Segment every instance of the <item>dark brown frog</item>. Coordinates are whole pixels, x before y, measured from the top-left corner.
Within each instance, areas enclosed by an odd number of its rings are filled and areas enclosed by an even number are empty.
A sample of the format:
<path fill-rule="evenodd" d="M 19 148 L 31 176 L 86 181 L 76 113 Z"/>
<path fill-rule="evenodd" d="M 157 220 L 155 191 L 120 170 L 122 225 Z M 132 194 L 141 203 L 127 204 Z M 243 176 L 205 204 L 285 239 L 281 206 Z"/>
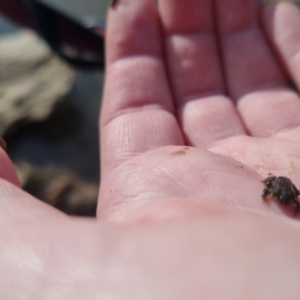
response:
<path fill-rule="evenodd" d="M 262 197 L 265 202 L 267 198 L 270 195 L 274 201 L 275 200 L 278 204 L 286 206 L 291 204 L 295 204 L 295 211 L 294 216 L 298 215 L 300 211 L 300 205 L 297 199 L 300 194 L 300 192 L 295 186 L 289 178 L 280 176 L 281 177 L 271 176 L 262 181 L 264 183 L 265 187 L 262 193 Z"/>

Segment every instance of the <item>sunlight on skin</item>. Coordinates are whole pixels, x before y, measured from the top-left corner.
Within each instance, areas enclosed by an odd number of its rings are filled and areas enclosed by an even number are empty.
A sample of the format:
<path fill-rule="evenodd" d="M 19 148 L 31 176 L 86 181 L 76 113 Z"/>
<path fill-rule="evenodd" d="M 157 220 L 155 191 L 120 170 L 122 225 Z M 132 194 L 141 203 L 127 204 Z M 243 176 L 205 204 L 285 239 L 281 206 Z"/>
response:
<path fill-rule="evenodd" d="M 102 173 L 97 220 L 69 217 L 22 191 L 10 161 L 6 154 L 0 149 L 1 166 L 0 171 L 0 298 L 9 300 L 30 299 L 80 300 L 85 299 L 160 299 L 167 300 L 226 299 L 230 300 L 251 299 L 298 299 L 300 270 L 300 231 L 298 220 L 293 218 L 293 207 L 284 209 L 271 200 L 268 206 L 261 198 L 263 187 L 261 180 L 272 174 L 287 176 L 300 188 L 300 143 L 298 131 L 300 121 L 298 96 L 288 88 L 286 74 L 300 86 L 299 56 L 295 55 L 295 49 L 300 49 L 300 13 L 294 6 L 284 4 L 269 8 L 261 15 L 257 0 L 215 0 L 215 14 L 209 0 L 160 0 L 158 10 L 152 0 L 123 0 L 110 9 L 108 21 L 106 78 L 101 120 L 101 163 Z M 264 27 L 260 27 L 262 16 Z"/>

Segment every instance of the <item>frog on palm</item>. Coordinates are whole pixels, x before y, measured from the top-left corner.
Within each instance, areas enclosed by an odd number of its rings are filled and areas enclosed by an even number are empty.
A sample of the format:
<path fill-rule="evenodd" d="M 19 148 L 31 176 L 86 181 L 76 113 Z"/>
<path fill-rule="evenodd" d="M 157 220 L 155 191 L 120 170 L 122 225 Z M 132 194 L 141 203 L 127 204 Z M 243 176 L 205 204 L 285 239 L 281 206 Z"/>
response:
<path fill-rule="evenodd" d="M 300 192 L 295 186 L 289 178 L 280 176 L 281 177 L 271 176 L 262 181 L 264 183 L 265 187 L 263 191 L 262 196 L 263 200 L 266 201 L 268 196 L 271 196 L 273 200 L 274 200 L 279 204 L 285 206 L 292 204 L 296 204 L 294 216 L 298 215 L 300 211 L 300 205 L 297 199 L 300 194 Z"/>

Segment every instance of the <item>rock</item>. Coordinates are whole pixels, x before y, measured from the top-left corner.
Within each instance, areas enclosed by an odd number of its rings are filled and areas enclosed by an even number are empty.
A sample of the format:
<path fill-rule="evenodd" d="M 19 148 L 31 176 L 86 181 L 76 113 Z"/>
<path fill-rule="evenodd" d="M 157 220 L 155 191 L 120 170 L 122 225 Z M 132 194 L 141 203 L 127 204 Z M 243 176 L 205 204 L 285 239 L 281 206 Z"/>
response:
<path fill-rule="evenodd" d="M 53 206 L 70 215 L 95 216 L 96 212 L 98 193 L 98 185 L 86 181 L 78 177 L 74 172 L 67 168 L 54 166 L 50 167 L 40 167 L 24 161 L 21 161 L 14 164 L 19 178 L 23 187 L 23 189 L 39 199 Z"/>
<path fill-rule="evenodd" d="M 47 45 L 31 31 L 21 31 L 21 32 L 4 36 L 0 40 L 0 135 L 4 135 L 7 131 L 17 129 L 17 127 L 25 123 L 44 120 L 51 114 L 58 103 L 62 101 L 71 90 L 73 86 L 75 78 L 75 72 L 51 51 Z"/>

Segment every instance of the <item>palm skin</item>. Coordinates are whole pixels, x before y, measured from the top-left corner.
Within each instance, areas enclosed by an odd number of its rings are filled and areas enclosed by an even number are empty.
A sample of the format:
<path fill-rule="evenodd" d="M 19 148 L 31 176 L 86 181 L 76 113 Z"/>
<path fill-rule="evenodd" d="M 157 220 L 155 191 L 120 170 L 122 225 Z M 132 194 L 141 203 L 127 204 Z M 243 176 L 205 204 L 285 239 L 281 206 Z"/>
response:
<path fill-rule="evenodd" d="M 300 13 L 291 5 L 281 5 L 262 11 L 256 0 L 160 0 L 158 12 L 151 0 L 122 0 L 110 10 L 107 37 L 107 69 L 101 121 L 101 161 L 102 175 L 97 221 L 70 218 L 43 204 L 21 191 L 8 157 L 1 151 L 0 214 L 0 299 L 173 299 L 298 299 L 300 270 L 300 229 L 290 210 L 283 210 L 275 204 L 267 206 L 261 199 L 263 185 L 260 181 L 271 174 L 289 176 L 299 189 L 300 183 L 298 172 L 300 153 L 299 143 L 300 105 L 298 95 L 289 88 L 287 81 L 300 85 L 300 61 L 296 54 L 300 47 Z"/>
<path fill-rule="evenodd" d="M 159 28 L 153 5 L 144 1 L 130 5 L 130 1 L 121 3 L 112 13 L 108 35 L 108 61 L 107 82 L 104 99 L 110 99 L 104 103 L 102 114 L 102 172 L 104 176 L 99 204 L 99 215 L 112 218 L 112 210 L 120 214 L 119 204 L 128 203 L 121 210 L 140 204 L 138 200 L 148 200 L 165 197 L 185 197 L 203 201 L 223 203 L 234 203 L 244 207 L 282 211 L 279 207 L 267 207 L 261 200 L 262 183 L 258 182 L 271 174 L 290 177 L 296 184 L 300 179 L 297 170 L 299 163 L 299 119 L 300 104 L 298 95 L 289 88 L 283 69 L 287 69 L 295 82 L 300 82 L 300 73 L 292 63 L 295 45 L 296 28 L 293 34 L 279 31 L 274 33 L 274 28 L 286 26 L 292 10 L 296 14 L 291 6 L 278 6 L 276 13 L 272 7 L 261 13 L 258 1 L 216 1 L 214 10 L 218 20 L 206 17 L 213 14 L 213 1 L 174 1 L 160 1 L 159 11 L 163 29 Z M 283 62 L 279 63 L 272 52 L 276 52 Z M 123 16 L 128 23 L 129 28 L 124 30 Z M 275 50 L 270 46 L 267 37 L 273 42 Z M 171 91 L 167 82 L 167 73 L 170 79 Z M 274 20 L 280 21 L 280 25 L 273 24 Z M 131 20 L 126 14 L 134 16 Z"/>

